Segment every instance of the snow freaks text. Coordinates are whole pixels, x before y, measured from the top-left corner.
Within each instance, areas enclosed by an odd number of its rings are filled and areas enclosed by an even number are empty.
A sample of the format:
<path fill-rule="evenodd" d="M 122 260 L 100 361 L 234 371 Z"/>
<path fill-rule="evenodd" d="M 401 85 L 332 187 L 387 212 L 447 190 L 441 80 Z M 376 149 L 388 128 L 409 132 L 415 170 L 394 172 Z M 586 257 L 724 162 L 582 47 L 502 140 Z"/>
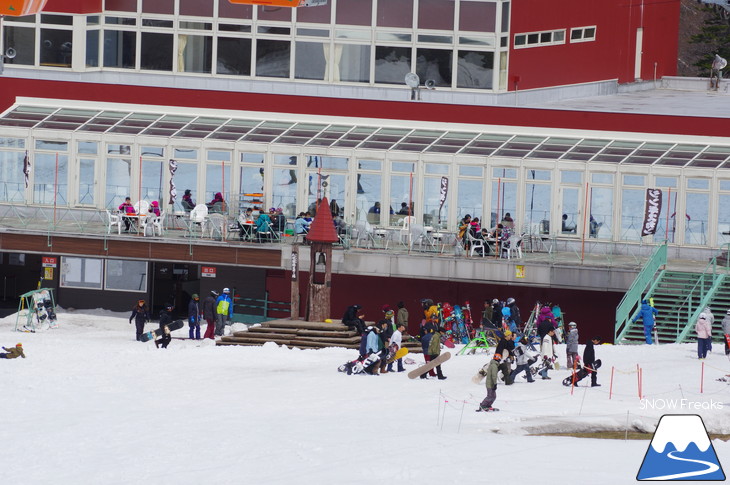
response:
<path fill-rule="evenodd" d="M 719 410 L 723 409 L 723 402 L 711 400 L 709 401 L 694 401 L 686 399 L 668 399 L 660 398 L 652 399 L 642 398 L 639 405 L 642 410 L 648 409 L 665 410 L 696 411 L 701 410 Z"/>

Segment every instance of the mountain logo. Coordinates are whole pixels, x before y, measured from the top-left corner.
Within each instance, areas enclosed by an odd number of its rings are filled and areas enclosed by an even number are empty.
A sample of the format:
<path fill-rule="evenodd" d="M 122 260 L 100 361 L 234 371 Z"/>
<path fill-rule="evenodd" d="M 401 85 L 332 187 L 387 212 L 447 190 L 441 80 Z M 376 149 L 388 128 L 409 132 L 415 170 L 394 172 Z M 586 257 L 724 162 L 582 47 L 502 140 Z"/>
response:
<path fill-rule="evenodd" d="M 671 480 L 693 480 L 724 481 L 726 478 L 701 417 L 697 415 L 664 415 L 660 420 L 636 478 L 638 480 L 666 481 Z"/>

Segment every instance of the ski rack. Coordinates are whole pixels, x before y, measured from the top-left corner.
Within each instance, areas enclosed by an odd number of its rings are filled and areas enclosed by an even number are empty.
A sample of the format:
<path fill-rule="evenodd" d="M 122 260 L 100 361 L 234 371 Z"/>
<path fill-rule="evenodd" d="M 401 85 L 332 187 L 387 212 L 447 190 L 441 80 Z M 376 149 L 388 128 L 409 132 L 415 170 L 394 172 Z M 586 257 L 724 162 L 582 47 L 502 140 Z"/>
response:
<path fill-rule="evenodd" d="M 490 345 L 484 331 L 478 331 L 475 337 L 459 351 L 457 355 L 465 355 L 467 351 L 471 351 L 482 350 L 489 351 Z"/>
<path fill-rule="evenodd" d="M 55 301 L 52 288 L 40 288 L 36 290 L 32 290 L 21 295 L 16 319 L 15 331 L 31 332 L 35 332 L 37 328 L 32 318 L 37 315 L 35 309 L 35 303 L 32 295 L 47 291 L 50 296 L 52 310 L 55 314 Z M 21 316 L 25 316 L 25 323 L 21 325 Z M 22 312 L 27 308 L 27 313 Z M 41 322 L 39 319 L 38 323 L 40 327 Z M 57 325 L 51 327 L 57 327 Z"/>

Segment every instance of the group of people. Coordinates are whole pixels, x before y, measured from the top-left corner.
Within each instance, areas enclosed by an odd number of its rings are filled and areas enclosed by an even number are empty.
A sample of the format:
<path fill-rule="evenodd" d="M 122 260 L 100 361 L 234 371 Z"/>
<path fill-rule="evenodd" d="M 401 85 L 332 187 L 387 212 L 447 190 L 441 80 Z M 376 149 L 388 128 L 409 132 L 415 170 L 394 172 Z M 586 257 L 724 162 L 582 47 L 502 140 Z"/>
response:
<path fill-rule="evenodd" d="M 213 339 L 217 336 L 223 336 L 225 327 L 230 324 L 233 314 L 233 303 L 230 288 L 224 288 L 221 294 L 214 290 L 201 302 L 198 294 L 193 294 L 188 305 L 187 313 L 189 329 L 189 339 L 196 340 L 201 340 L 201 323 L 205 321 L 207 326 L 202 339 Z M 129 318 L 129 323 L 135 322 L 136 332 L 136 340 L 141 342 L 144 332 L 144 326 L 152 320 L 151 312 L 143 299 L 139 299 Z M 172 338 L 165 329 L 173 320 L 174 304 L 170 302 L 165 304 L 159 314 L 159 322 L 160 336 L 155 342 L 157 347 L 167 348 Z"/>
<path fill-rule="evenodd" d="M 502 244 L 506 243 L 510 238 L 514 230 L 514 221 L 509 212 L 505 214 L 501 221 L 494 227 L 490 229 L 483 227 L 479 218 L 477 217 L 472 218 L 471 214 L 467 214 L 459 221 L 457 236 L 464 248 L 468 251 L 471 247 L 470 237 L 475 239 Z M 488 244 L 484 244 L 484 250 L 488 252 L 490 247 Z"/>
<path fill-rule="evenodd" d="M 366 325 L 365 318 L 361 305 L 355 304 L 348 307 L 342 317 L 342 322 L 361 337 L 359 361 L 368 363 L 364 370 L 367 374 L 375 374 L 393 372 L 393 362 L 387 362 L 389 355 L 394 355 L 402 346 L 402 337 L 408 325 L 408 312 L 403 301 L 397 303 L 397 313 L 387 304 L 381 308 L 382 316 L 375 325 Z M 397 372 L 404 372 L 402 358 L 395 360 L 397 367 Z"/>
<path fill-rule="evenodd" d="M 274 233 L 279 234 L 285 232 L 286 222 L 286 217 L 283 213 L 283 209 L 273 207 L 268 210 L 268 213 L 255 206 L 246 209 L 240 213 L 237 220 L 237 224 L 239 229 L 239 238 L 241 241 L 246 240 L 257 240 L 262 242 L 269 241 L 275 238 Z"/>
<path fill-rule="evenodd" d="M 122 220 L 125 226 L 125 232 L 128 232 L 134 228 L 134 220 L 131 216 L 152 214 L 158 217 L 162 214 L 159 206 L 159 202 L 155 200 L 151 202 L 147 211 L 147 214 L 137 214 L 137 210 L 132 203 L 130 197 L 126 197 L 123 203 L 118 207 L 118 211 L 122 214 Z"/>
<path fill-rule="evenodd" d="M 227 213 L 227 204 L 221 192 L 216 192 L 212 200 L 206 204 L 209 212 L 220 213 Z M 186 189 L 182 198 L 181 204 L 185 212 L 190 212 L 195 208 L 196 204 L 193 199 L 191 189 Z"/>

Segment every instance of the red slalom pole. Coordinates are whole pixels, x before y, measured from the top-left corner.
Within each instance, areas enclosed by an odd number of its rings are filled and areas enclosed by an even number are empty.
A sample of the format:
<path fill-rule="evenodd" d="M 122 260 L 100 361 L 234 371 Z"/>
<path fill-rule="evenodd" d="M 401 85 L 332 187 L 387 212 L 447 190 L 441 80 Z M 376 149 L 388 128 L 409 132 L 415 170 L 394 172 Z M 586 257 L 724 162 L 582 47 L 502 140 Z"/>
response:
<path fill-rule="evenodd" d="M 573 373 L 571 381 L 571 395 L 573 395 L 574 388 L 575 386 L 576 372 L 576 366 L 577 362 L 575 358 L 574 357 L 573 364 Z"/>
<path fill-rule="evenodd" d="M 612 391 L 614 375 L 614 368 L 612 365 L 610 382 L 609 393 L 609 401 L 612 397 Z"/>
<path fill-rule="evenodd" d="M 701 376 L 700 389 L 700 393 L 703 393 L 704 374 L 704 372 L 705 362 L 703 361 L 701 365 Z"/>

